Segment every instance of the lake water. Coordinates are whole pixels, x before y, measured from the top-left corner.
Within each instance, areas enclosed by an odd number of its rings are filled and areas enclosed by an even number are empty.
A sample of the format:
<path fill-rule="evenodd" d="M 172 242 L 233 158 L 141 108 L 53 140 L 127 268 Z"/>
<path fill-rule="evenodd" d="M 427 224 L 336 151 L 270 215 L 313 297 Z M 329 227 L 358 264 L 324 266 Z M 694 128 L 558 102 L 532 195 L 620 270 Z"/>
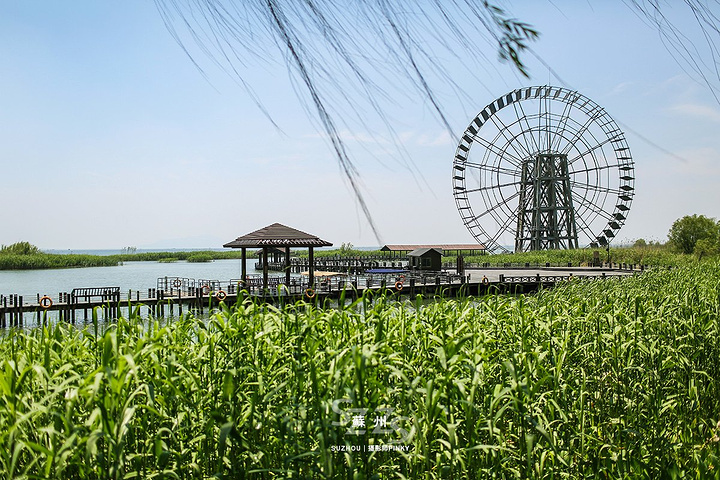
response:
<path fill-rule="evenodd" d="M 56 300 L 60 292 L 70 292 L 75 288 L 102 287 L 120 287 L 121 294 L 126 295 L 129 290 L 142 292 L 156 287 L 158 278 L 166 277 L 179 277 L 200 280 L 217 280 L 223 282 L 241 278 L 241 259 L 235 259 L 196 263 L 181 261 L 171 263 L 149 262 L 126 262 L 122 265 L 111 267 L 97 267 L 43 270 L 28 270 L 16 271 L 0 270 L 0 295 L 8 296 L 14 294 L 23 296 L 25 303 L 34 303 L 37 296 L 47 295 Z M 76 254 L 109 255 L 124 253 L 120 250 L 45 250 L 46 253 L 61 254 Z M 205 250 L 228 251 L 220 248 L 187 249 L 137 249 L 137 253 Z M 256 258 L 248 258 L 246 262 L 248 274 L 261 274 L 261 271 L 255 271 Z M 360 250 L 372 250 L 380 247 L 354 247 Z M 270 272 L 270 276 L 283 276 L 282 272 Z M 323 250 L 330 249 L 324 247 L 315 250 Z"/>
<path fill-rule="evenodd" d="M 126 262 L 122 265 L 111 267 L 96 267 L 42 270 L 0 271 L 0 295 L 18 294 L 24 297 L 26 303 L 35 301 L 37 295 L 47 295 L 54 299 L 62 292 L 69 292 L 75 288 L 98 287 L 120 287 L 120 291 L 125 295 L 129 290 L 142 291 L 156 287 L 157 279 L 165 276 L 189 278 L 199 280 L 217 280 L 224 282 L 241 277 L 241 259 L 230 259 L 199 263 L 191 263 L 180 261 L 171 263 L 149 262 Z M 255 268 L 256 259 L 247 259 L 247 272 L 251 274 L 256 273 Z M 279 271 L 270 274 L 280 275 Z"/>

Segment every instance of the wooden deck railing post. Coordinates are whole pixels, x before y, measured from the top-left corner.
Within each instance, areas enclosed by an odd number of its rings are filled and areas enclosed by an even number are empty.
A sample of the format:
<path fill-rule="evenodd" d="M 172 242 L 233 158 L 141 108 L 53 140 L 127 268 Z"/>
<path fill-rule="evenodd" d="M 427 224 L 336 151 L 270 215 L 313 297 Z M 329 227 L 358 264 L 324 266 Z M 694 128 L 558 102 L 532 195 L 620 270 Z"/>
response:
<path fill-rule="evenodd" d="M 1 297 L 0 298 L 0 303 L 2 303 L 2 308 L 1 306 L 2 311 L 0 313 L 0 328 L 6 328 L 6 318 L 7 302 L 7 298 L 3 296 Z"/>
<path fill-rule="evenodd" d="M 21 328 L 23 326 L 24 316 L 24 308 L 23 296 L 19 296 L 19 313 L 18 324 Z"/>

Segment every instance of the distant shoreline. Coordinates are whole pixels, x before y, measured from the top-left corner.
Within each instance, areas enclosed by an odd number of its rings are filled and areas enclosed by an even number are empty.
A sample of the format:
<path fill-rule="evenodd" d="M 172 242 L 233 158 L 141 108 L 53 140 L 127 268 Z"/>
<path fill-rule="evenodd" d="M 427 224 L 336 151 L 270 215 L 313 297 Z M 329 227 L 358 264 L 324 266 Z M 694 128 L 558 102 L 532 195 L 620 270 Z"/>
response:
<path fill-rule="evenodd" d="M 66 255 L 70 254 L 106 256 L 117 255 L 122 255 L 146 253 L 163 253 L 168 252 L 172 253 L 193 252 L 224 252 L 233 251 L 232 249 L 220 247 L 213 247 L 209 248 L 157 248 L 149 249 L 137 248 L 133 253 L 129 253 L 124 249 L 42 249 L 43 253 L 55 255 Z M 380 250 L 379 246 L 371 247 L 353 247 L 353 249 L 365 251 Z M 331 250 L 335 250 L 339 247 L 321 247 L 314 250 L 316 251 Z M 252 249 L 247 252 L 249 254 Z"/>

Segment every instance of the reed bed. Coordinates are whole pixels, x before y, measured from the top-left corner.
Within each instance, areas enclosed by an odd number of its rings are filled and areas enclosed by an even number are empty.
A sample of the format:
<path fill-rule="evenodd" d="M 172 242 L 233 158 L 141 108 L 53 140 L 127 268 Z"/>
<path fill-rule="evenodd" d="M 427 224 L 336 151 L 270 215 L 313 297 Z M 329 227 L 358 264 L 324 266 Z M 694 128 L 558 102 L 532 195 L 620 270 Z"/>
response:
<path fill-rule="evenodd" d="M 299 478 L 317 479 L 564 478 L 720 478 L 720 263 L 653 272 L 620 280 L 573 282 L 529 296 L 492 296 L 451 300 L 419 298 L 407 304 L 384 297 L 365 297 L 343 308 L 323 309 L 302 303 L 278 309 L 244 300 L 215 312 L 208 320 L 188 316 L 167 322 L 130 315 L 109 326 L 97 322 L 81 330 L 60 323 L 28 331 L 10 331 L 0 339 L 0 470 L 9 478 L 119 479 Z"/>
<path fill-rule="evenodd" d="M 0 253 L 0 270 L 19 270 L 50 269 L 84 267 L 116 266 L 118 261 L 112 258 L 103 256 L 82 254 L 50 254 L 44 253 L 24 254 Z"/>
<path fill-rule="evenodd" d="M 599 252 L 599 258 L 601 262 L 607 262 L 607 252 L 602 248 L 582 248 L 578 249 L 542 251 L 520 252 L 502 254 L 464 255 L 465 264 L 487 264 L 491 265 L 520 264 L 544 265 L 548 263 L 554 265 L 563 265 L 570 263 L 576 266 L 582 264 L 588 265 L 592 264 L 595 251 Z M 680 266 L 697 260 L 697 256 L 680 253 L 665 245 L 637 247 L 629 246 L 613 247 L 610 252 L 610 262 L 617 264 L 621 263 L 652 266 Z M 319 250 L 315 252 L 315 258 L 336 256 L 356 258 L 369 257 L 375 258 L 382 257 L 388 261 L 405 260 L 405 256 L 394 256 L 388 252 L 377 250 L 344 250 L 341 248 L 329 250 Z M 446 253 L 442 262 L 451 265 L 455 264 L 456 256 Z M 307 251 L 293 252 L 300 257 L 307 257 Z"/>
<path fill-rule="evenodd" d="M 220 259 L 239 259 L 243 256 L 239 250 L 204 250 L 200 251 L 194 250 L 189 251 L 148 252 L 118 254 L 107 256 L 113 259 L 117 263 L 128 261 L 161 261 L 169 259 L 176 261 L 180 260 L 187 261 L 196 261 L 200 258 L 203 259 L 199 261 L 208 261 Z M 256 251 L 249 251 L 246 258 L 257 258 Z"/>
<path fill-rule="evenodd" d="M 16 253 L 12 250 L 7 249 L 0 252 L 0 270 L 27 270 L 111 266 L 116 266 L 126 261 L 175 261 L 184 260 L 190 262 L 207 262 L 217 259 L 241 259 L 241 251 L 187 251 L 130 253 L 111 255 L 72 254 L 51 254 L 38 251 L 31 251 L 27 253 Z M 248 252 L 248 258 L 254 257 L 255 253 Z"/>
<path fill-rule="evenodd" d="M 571 263 L 575 265 L 586 264 L 592 264 L 594 251 L 598 251 L 600 262 L 608 261 L 607 254 L 604 249 L 582 248 L 580 249 L 522 252 L 502 254 L 471 256 L 465 257 L 465 262 L 481 264 L 486 263 L 493 265 L 502 265 L 506 263 L 519 264 L 528 263 L 542 265 L 549 262 L 553 265 Z M 645 247 L 619 247 L 611 249 L 610 261 L 614 263 L 621 263 L 654 266 L 677 266 L 684 265 L 695 260 L 694 256 L 676 252 L 665 246 L 647 246 Z M 450 256 L 443 261 L 453 261 Z"/>

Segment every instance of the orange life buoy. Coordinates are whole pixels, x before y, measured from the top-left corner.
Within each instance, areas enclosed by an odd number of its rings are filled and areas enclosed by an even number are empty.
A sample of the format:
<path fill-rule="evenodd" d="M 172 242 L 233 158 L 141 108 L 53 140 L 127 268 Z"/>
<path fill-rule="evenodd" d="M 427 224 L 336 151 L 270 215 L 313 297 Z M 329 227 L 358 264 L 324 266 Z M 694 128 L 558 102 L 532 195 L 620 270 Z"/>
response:
<path fill-rule="evenodd" d="M 173 281 L 173 286 L 178 287 L 180 287 L 182 285 L 182 281 L 179 279 L 177 279 Z"/>
<path fill-rule="evenodd" d="M 311 288 L 307 288 L 305 291 L 305 293 L 306 297 L 310 299 L 314 298 L 316 294 L 314 290 Z"/>
<path fill-rule="evenodd" d="M 395 284 L 395 288 L 399 291 L 401 291 L 403 288 L 403 282 L 401 281 L 397 281 Z"/>
<path fill-rule="evenodd" d="M 225 291 L 221 290 L 220 289 L 217 293 L 216 291 L 215 298 L 220 301 L 221 301 L 225 299 L 227 295 Z"/>
<path fill-rule="evenodd" d="M 48 296 L 43 296 L 39 301 L 40 306 L 45 309 L 46 309 L 50 308 L 53 304 L 53 303 L 52 299 Z"/>
<path fill-rule="evenodd" d="M 204 285 L 202 288 L 202 290 L 204 294 L 208 294 L 210 291 L 210 286 L 208 285 Z"/>
<path fill-rule="evenodd" d="M 485 276 L 483 276 L 482 280 L 482 284 L 484 285 L 488 285 L 489 283 L 489 279 Z"/>

